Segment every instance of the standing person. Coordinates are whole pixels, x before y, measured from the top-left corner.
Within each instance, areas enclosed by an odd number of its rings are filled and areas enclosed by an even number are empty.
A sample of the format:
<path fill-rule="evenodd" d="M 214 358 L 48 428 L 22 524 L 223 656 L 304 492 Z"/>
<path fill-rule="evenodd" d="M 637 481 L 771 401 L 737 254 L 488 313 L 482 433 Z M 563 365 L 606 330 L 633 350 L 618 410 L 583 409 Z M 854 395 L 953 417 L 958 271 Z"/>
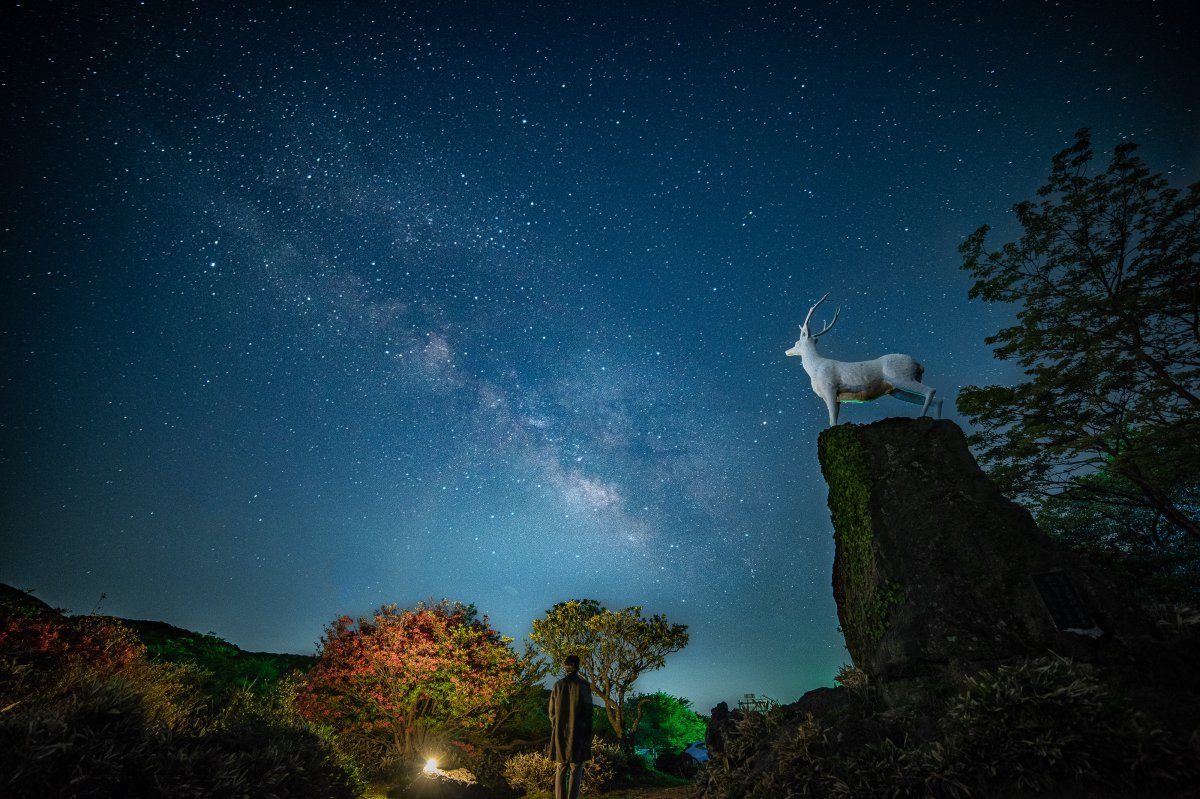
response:
<path fill-rule="evenodd" d="M 551 727 L 550 759 L 555 762 L 555 799 L 579 799 L 584 762 L 591 759 L 592 719 L 592 697 L 589 683 L 578 674 L 580 659 L 573 654 L 564 659 L 565 676 L 554 684 L 548 710 Z"/>

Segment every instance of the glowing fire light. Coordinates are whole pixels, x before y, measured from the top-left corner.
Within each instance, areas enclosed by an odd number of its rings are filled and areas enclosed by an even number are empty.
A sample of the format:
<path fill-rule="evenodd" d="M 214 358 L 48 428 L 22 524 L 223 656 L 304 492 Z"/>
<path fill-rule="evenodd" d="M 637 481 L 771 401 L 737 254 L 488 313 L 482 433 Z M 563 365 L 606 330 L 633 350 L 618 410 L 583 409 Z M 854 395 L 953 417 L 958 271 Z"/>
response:
<path fill-rule="evenodd" d="M 434 773 L 438 771 L 436 759 L 434 758 L 429 758 L 426 762 L 423 769 L 424 773 Z"/>

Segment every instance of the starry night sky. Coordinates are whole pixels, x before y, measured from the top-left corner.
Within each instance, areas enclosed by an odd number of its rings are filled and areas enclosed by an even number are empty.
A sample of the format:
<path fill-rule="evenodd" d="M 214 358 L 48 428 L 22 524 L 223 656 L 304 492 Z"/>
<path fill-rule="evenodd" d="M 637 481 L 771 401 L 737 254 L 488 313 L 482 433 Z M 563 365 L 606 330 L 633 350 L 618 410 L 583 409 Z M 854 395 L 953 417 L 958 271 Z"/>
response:
<path fill-rule="evenodd" d="M 691 644 L 637 687 L 689 697 L 701 711 L 751 691 L 785 702 L 830 681 L 847 656 L 831 596 L 832 532 L 815 447 L 827 415 L 796 358 L 784 358 L 811 303 L 831 292 L 816 320 L 842 313 L 820 350 L 845 361 L 904 351 L 921 360 L 951 419 L 958 387 L 1013 379 L 984 343 L 1014 312 L 969 301 L 956 245 L 981 223 L 993 224 L 997 243 L 1013 237 L 1012 203 L 1031 198 L 1078 127 L 1092 126 L 1100 167 L 1118 141 L 1137 140 L 1149 165 L 1178 185 L 1200 178 L 1199 35 L 1180 2 L 618 3 L 128 2 L 8 3 L 3 71 L 2 352 L 0 579 L 76 612 L 101 611 L 213 632 L 246 649 L 308 653 L 333 617 L 445 597 L 473 604 L 517 642 L 554 602 L 589 596 L 614 609 L 634 604 L 690 626 Z M 890 399 L 842 408 L 845 422 L 917 414 L 917 407 Z"/>

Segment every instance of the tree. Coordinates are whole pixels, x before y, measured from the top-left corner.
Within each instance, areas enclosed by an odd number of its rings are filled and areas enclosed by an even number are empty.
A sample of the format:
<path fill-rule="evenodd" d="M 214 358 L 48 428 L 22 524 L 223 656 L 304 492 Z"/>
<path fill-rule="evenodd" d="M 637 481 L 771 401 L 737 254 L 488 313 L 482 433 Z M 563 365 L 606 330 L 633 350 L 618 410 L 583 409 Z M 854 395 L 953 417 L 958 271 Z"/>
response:
<path fill-rule="evenodd" d="M 532 666 L 531 657 L 519 658 L 510 646 L 511 641 L 491 628 L 486 617 L 479 619 L 473 606 L 445 601 L 432 605 L 419 604 L 413 609 L 398 609 L 396 605 L 383 606 L 370 617 L 355 621 L 346 615 L 329 624 L 322 638 L 317 662 L 305 677 L 297 697 L 297 708 L 306 718 L 333 726 L 342 735 L 354 740 L 348 748 L 360 752 L 384 745 L 399 756 L 411 754 L 423 731 L 432 727 L 448 732 L 489 729 L 503 717 L 507 704 L 520 691 Z"/>
<path fill-rule="evenodd" d="M 634 606 L 615 612 L 604 608 L 596 600 L 582 599 L 556 604 L 543 619 L 533 620 L 530 639 L 557 664 L 572 653 L 581 659 L 580 672 L 591 684 L 594 693 L 602 698 L 606 714 L 623 747 L 628 748 L 630 738 L 637 730 L 648 697 L 635 704 L 633 721 L 626 728 L 626 701 L 635 682 L 642 673 L 663 667 L 667 655 L 683 649 L 688 642 L 687 625 L 670 624 L 662 614 L 644 618 L 640 607 Z"/>
<path fill-rule="evenodd" d="M 1146 603 L 1158 603 L 1166 600 L 1194 605 L 1200 602 L 1200 542 L 1165 521 L 1161 513 L 1145 507 L 1116 504 L 1085 504 L 1057 496 L 1047 499 L 1039 510 L 1038 525 L 1051 536 L 1100 563 L 1130 586 L 1138 597 Z M 1200 511 L 1200 484 L 1180 493 L 1180 506 L 1192 518 Z M 1103 484 L 1121 479 L 1103 470 L 1082 479 L 1098 485 L 1097 490 L 1111 495 L 1116 492 Z"/>
<path fill-rule="evenodd" d="M 1200 543 L 1195 504 L 1187 501 L 1200 485 L 1200 182 L 1182 191 L 1170 187 L 1161 175 L 1151 174 L 1131 143 L 1118 146 L 1105 172 L 1088 174 L 1093 153 L 1088 129 L 1078 131 L 1073 145 L 1054 156 L 1049 182 L 1038 191 L 1039 200 L 1013 206 L 1024 234 L 996 250 L 986 250 L 987 224 L 979 228 L 962 244 L 963 266 L 976 280 L 968 296 L 991 302 L 1018 303 L 1017 323 L 986 339 L 999 359 L 1017 361 L 1027 379 L 1013 386 L 965 387 L 958 395 L 958 408 L 978 429 L 969 439 L 989 473 L 1007 493 L 1040 513 L 1052 502 L 1059 513 L 1066 502 L 1096 518 L 1123 508 L 1150 515 Z"/>
<path fill-rule="evenodd" d="M 656 692 L 652 694 L 634 697 L 628 704 L 643 707 L 643 717 L 637 731 L 636 741 L 637 747 L 652 750 L 657 754 L 667 752 L 678 754 L 690 744 L 705 739 L 707 728 L 707 720 L 692 709 L 690 701 L 664 692 Z"/>

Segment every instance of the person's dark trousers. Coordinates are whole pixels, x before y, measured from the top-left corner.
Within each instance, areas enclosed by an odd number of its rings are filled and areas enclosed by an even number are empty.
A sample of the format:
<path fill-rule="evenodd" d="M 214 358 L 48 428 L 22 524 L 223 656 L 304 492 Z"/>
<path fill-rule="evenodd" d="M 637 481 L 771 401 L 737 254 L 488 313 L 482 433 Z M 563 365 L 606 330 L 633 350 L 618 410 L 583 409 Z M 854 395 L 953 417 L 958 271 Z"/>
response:
<path fill-rule="evenodd" d="M 578 799 L 580 792 L 583 773 L 583 764 L 556 763 L 555 790 L 555 799 Z"/>

